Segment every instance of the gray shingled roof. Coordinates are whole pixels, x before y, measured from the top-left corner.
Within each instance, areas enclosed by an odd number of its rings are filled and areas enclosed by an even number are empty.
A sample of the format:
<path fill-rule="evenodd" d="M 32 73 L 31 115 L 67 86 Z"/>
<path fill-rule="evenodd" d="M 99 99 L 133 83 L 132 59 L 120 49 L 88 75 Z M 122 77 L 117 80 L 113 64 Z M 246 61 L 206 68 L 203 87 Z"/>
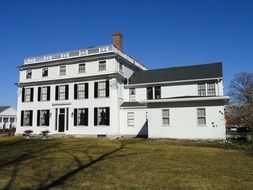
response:
<path fill-rule="evenodd" d="M 196 65 L 180 67 L 167 68 L 151 70 L 143 71 L 137 71 L 131 76 L 129 80 L 129 84 L 151 83 L 158 82 L 170 81 L 185 80 L 198 79 L 213 78 L 217 78 L 222 77 L 222 64 L 223 63 L 220 62 L 216 63 L 206 64 L 200 65 Z"/>
<path fill-rule="evenodd" d="M 0 113 L 6 110 L 12 106 L 0 106 Z"/>

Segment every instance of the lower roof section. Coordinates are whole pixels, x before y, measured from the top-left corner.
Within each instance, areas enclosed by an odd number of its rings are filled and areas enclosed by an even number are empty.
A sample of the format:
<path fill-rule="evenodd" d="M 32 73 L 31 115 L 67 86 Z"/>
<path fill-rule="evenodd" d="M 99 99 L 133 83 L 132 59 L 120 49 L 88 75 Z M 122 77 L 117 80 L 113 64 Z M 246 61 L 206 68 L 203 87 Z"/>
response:
<path fill-rule="evenodd" d="M 142 108 L 149 107 L 154 107 L 152 106 L 156 104 L 159 105 L 170 105 L 168 104 L 175 105 L 186 105 L 187 103 L 191 103 L 189 104 L 194 105 L 195 102 L 197 106 L 198 105 L 208 105 L 206 106 L 213 105 L 217 105 L 215 104 L 210 104 L 210 102 L 216 102 L 220 105 L 224 105 L 228 103 L 229 99 L 229 97 L 227 96 L 212 96 L 214 97 L 207 96 L 203 97 L 197 96 L 182 96 L 180 97 L 175 97 L 159 99 L 145 100 L 137 102 L 125 102 L 121 104 L 121 107 L 124 108 L 137 108 L 144 107 Z"/>

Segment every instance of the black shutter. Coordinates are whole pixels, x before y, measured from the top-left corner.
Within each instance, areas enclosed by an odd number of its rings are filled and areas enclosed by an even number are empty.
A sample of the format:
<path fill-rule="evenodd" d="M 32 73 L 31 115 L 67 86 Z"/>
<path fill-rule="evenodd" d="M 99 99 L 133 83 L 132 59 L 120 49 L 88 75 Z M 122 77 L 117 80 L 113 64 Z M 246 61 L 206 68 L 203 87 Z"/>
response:
<path fill-rule="evenodd" d="M 22 88 L 22 102 L 25 102 L 25 88 Z"/>
<path fill-rule="evenodd" d="M 94 98 L 97 98 L 98 96 L 98 82 L 94 82 Z"/>
<path fill-rule="evenodd" d="M 32 126 L 33 124 L 33 111 L 31 109 L 30 114 L 30 121 L 29 126 Z"/>
<path fill-rule="evenodd" d="M 55 91 L 55 100 L 58 100 L 59 88 L 59 86 L 56 86 Z"/>
<path fill-rule="evenodd" d="M 106 97 L 109 97 L 109 80 L 107 80 L 106 83 Z"/>
<path fill-rule="evenodd" d="M 50 101 L 50 86 L 48 86 L 47 89 L 47 101 Z"/>
<path fill-rule="evenodd" d="M 74 109 L 74 126 L 77 126 L 77 109 Z"/>
<path fill-rule="evenodd" d="M 41 101 L 41 87 L 38 87 L 38 101 Z"/>
<path fill-rule="evenodd" d="M 88 83 L 85 83 L 85 98 L 88 99 Z"/>
<path fill-rule="evenodd" d="M 37 110 L 37 126 L 40 126 L 40 110 Z"/>
<path fill-rule="evenodd" d="M 77 99 L 77 84 L 74 84 L 74 99 Z"/>
<path fill-rule="evenodd" d="M 65 100 L 68 100 L 69 94 L 69 86 L 67 85 L 65 85 Z"/>
<path fill-rule="evenodd" d="M 32 103 L 33 101 L 34 89 L 32 87 L 30 93 L 31 91 L 30 100 Z"/>
<path fill-rule="evenodd" d="M 97 126 L 97 120 L 98 108 L 94 108 L 94 126 Z"/>
<path fill-rule="evenodd" d="M 46 112 L 46 126 L 50 126 L 49 125 L 50 111 L 48 109 Z"/>
<path fill-rule="evenodd" d="M 88 108 L 86 108 L 85 111 L 85 126 L 88 126 L 88 116 L 89 118 L 88 112 Z"/>
<path fill-rule="evenodd" d="M 24 111 L 21 111 L 21 126 L 23 126 L 24 122 Z"/>
<path fill-rule="evenodd" d="M 110 124 L 110 108 L 108 107 L 106 107 L 106 125 L 109 126 Z"/>

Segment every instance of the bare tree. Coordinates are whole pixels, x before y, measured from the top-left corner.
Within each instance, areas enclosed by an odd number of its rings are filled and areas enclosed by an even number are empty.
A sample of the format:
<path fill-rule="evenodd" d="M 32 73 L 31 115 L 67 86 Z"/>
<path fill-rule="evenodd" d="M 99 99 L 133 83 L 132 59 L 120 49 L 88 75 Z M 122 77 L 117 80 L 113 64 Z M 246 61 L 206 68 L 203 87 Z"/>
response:
<path fill-rule="evenodd" d="M 241 127 L 245 127 L 250 129 L 250 137 L 251 143 L 253 140 L 253 73 L 237 73 L 239 74 L 235 74 L 234 78 L 231 82 L 230 87 L 229 85 L 230 90 L 229 95 L 230 95 L 232 100 L 231 104 L 227 107 L 226 117 L 229 122 L 239 126 Z"/>

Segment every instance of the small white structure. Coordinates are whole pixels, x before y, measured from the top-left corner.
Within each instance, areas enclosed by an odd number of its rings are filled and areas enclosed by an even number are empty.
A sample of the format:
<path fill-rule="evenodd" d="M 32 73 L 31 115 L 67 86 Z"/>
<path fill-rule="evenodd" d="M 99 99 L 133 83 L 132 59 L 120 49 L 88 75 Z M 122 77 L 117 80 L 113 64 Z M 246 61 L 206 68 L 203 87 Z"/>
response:
<path fill-rule="evenodd" d="M 53 134 L 65 134 L 95 136 L 146 136 L 150 138 L 221 139 L 225 139 L 224 105 L 229 99 L 223 95 L 222 63 L 217 63 L 150 70 L 131 56 L 122 51 L 122 35 L 114 32 L 113 39 L 113 45 L 107 45 L 42 56 L 26 58 L 23 65 L 19 67 L 20 73 L 20 80 L 18 84 L 18 117 L 16 134 L 21 134 L 28 129 L 32 130 L 37 134 L 44 130 L 48 130 Z"/>
<path fill-rule="evenodd" d="M 7 129 L 16 128 L 16 122 L 17 112 L 13 107 L 9 106 L 0 106 L 0 129 Z"/>

